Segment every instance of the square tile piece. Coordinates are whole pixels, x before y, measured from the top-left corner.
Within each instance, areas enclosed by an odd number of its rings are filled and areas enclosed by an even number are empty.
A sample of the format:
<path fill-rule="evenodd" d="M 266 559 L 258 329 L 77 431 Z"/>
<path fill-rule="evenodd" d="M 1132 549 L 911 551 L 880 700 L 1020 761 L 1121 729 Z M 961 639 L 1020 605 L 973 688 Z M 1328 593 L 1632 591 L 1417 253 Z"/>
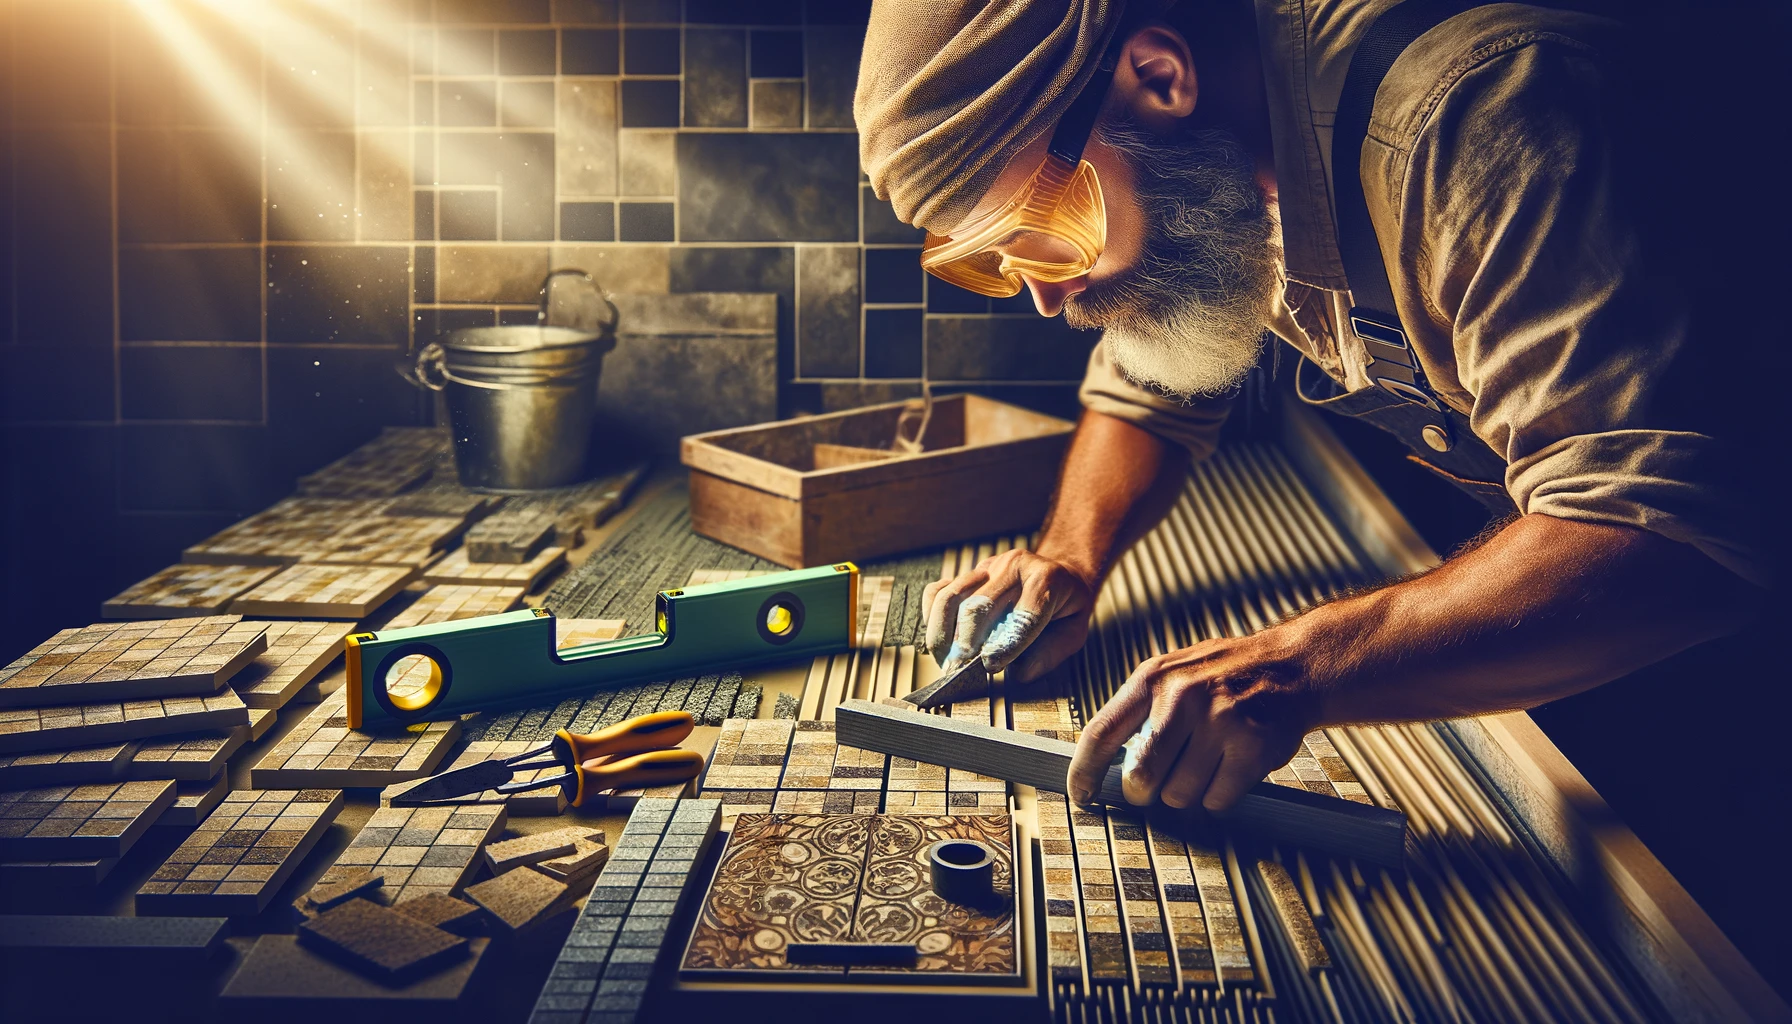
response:
<path fill-rule="evenodd" d="M 48 787 L 0 793 L 0 859 L 17 861 L 121 857 L 147 828 L 156 821 L 175 799 L 175 783 L 165 782 L 130 782 Z"/>
<path fill-rule="evenodd" d="M 0 709 L 0 754 L 70 748 L 199 731 L 220 730 L 248 723 L 248 710 L 234 693 L 227 689 L 212 696 L 175 697 L 42 708 Z"/>
<path fill-rule="evenodd" d="M 352 899 L 298 925 L 298 944 L 336 956 L 367 976 L 391 982 L 420 977 L 467 955 L 467 940 L 365 899 Z"/>
<path fill-rule="evenodd" d="M 524 866 L 466 888 L 466 897 L 485 910 L 501 930 L 514 933 L 546 919 L 568 902 L 569 887 L 564 883 Z"/>
<path fill-rule="evenodd" d="M 232 565 L 288 565 L 296 562 L 349 522 L 378 512 L 380 503 L 374 501 L 295 497 L 285 499 L 263 511 L 240 521 L 183 551 L 182 561 L 189 563 Z"/>
<path fill-rule="evenodd" d="M 231 687 L 250 708 L 281 708 L 344 650 L 344 639 L 356 629 L 353 623 L 286 620 L 255 623 L 266 627 L 267 648 L 229 680 Z"/>
<path fill-rule="evenodd" d="M 265 651 L 268 641 L 264 624 L 242 622 L 238 616 L 217 616 L 167 621 L 104 623 L 62 631 L 0 669 L 0 706 L 50 706 L 155 697 L 217 693 L 227 680 Z"/>
<path fill-rule="evenodd" d="M 346 714 L 346 693 L 339 691 L 318 704 L 298 725 L 280 739 L 251 770 L 251 784 L 258 788 L 338 787 L 381 788 L 395 783 L 416 780 L 432 773 L 460 735 L 460 719 L 415 724 L 372 732 L 349 729 Z"/>
<path fill-rule="evenodd" d="M 96 782 L 121 778 L 138 746 L 133 740 L 87 747 L 0 756 L 0 789 L 19 789 L 39 786 Z"/>
<path fill-rule="evenodd" d="M 234 599 L 274 574 L 276 568 L 261 566 L 206 565 L 180 563 L 158 572 L 102 603 L 101 613 L 104 618 L 166 618 L 215 615 L 226 611 Z"/>
<path fill-rule="evenodd" d="M 397 906 L 429 894 L 456 895 L 476 871 L 481 847 L 503 831 L 507 817 L 503 807 L 476 807 L 472 808 L 379 808 L 323 877 L 336 879 L 363 868 L 378 873 L 384 882 L 378 894 L 380 901 Z"/>
<path fill-rule="evenodd" d="M 512 610 L 522 603 L 526 590 L 519 586 L 487 586 L 449 584 L 432 586 L 386 624 L 384 629 L 398 629 L 500 613 Z"/>
<path fill-rule="evenodd" d="M 338 789 L 232 791 L 136 893 L 136 908 L 138 915 L 247 917 L 263 910 L 339 813 L 344 797 Z"/>
<path fill-rule="evenodd" d="M 364 618 L 400 591 L 411 579 L 416 570 L 408 566 L 308 564 L 289 566 L 236 599 L 231 606 L 237 614 L 275 617 L 356 620 Z"/>

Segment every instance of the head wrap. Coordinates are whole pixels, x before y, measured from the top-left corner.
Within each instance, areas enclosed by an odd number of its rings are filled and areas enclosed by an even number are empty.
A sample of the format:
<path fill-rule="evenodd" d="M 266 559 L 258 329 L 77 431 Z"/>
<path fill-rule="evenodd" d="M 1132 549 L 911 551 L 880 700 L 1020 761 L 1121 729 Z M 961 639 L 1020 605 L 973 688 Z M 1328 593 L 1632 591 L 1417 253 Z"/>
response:
<path fill-rule="evenodd" d="M 1013 156 L 1052 128 L 1093 74 L 1126 4 L 1121 0 L 874 0 L 854 102 L 862 164 L 877 195 L 890 201 L 899 219 L 929 229 L 952 229 L 977 205 Z"/>

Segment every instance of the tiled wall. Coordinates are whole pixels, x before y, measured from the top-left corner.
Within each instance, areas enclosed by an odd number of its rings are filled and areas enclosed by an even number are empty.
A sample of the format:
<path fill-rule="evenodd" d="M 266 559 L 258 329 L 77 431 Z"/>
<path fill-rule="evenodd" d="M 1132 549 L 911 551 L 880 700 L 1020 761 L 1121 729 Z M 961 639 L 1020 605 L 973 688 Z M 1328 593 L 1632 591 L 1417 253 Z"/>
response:
<path fill-rule="evenodd" d="M 531 321 L 537 282 L 551 266 L 582 266 L 614 292 L 767 291 L 779 295 L 780 410 L 789 415 L 917 394 L 921 378 L 1067 412 L 1091 338 L 1034 316 L 1024 298 L 993 302 L 926 279 L 917 266 L 919 237 L 862 183 L 850 107 L 868 2 L 855 0 L 6 0 L 9 231 L 1 371 L 7 489 L 5 620 L 27 634 L 87 616 L 100 597 L 173 559 L 182 545 L 287 493 L 293 480 L 388 425 L 427 422 L 432 407 L 392 370 L 407 350 L 454 326 Z"/>

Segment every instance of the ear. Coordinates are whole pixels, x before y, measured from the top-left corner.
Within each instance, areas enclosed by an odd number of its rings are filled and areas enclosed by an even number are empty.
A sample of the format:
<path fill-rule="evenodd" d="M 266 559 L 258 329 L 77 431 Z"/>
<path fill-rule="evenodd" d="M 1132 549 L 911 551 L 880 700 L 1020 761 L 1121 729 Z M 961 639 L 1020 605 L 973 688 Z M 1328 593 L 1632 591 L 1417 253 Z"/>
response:
<path fill-rule="evenodd" d="M 1192 114 L 1198 100 L 1198 83 L 1195 66 L 1188 44 L 1181 34 L 1166 26 L 1154 25 L 1138 30 L 1123 47 L 1113 82 L 1114 103 L 1145 125 L 1164 132 Z"/>

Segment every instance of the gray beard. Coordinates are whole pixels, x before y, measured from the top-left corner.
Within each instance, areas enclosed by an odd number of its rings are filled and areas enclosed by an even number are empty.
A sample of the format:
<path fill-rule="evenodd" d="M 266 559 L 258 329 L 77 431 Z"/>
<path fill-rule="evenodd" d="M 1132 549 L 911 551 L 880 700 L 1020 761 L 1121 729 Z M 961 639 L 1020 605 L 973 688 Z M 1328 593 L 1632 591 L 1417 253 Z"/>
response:
<path fill-rule="evenodd" d="M 1282 281 L 1274 218 L 1255 182 L 1253 160 L 1234 135 L 1222 130 L 1202 130 L 1167 141 L 1126 120 L 1100 128 L 1100 137 L 1130 164 L 1147 231 L 1139 263 L 1120 276 L 1073 295 L 1065 304 L 1066 322 L 1079 329 L 1105 328 L 1102 342 L 1112 363 L 1131 381 L 1182 400 L 1236 388 L 1260 357 L 1271 298 Z"/>

